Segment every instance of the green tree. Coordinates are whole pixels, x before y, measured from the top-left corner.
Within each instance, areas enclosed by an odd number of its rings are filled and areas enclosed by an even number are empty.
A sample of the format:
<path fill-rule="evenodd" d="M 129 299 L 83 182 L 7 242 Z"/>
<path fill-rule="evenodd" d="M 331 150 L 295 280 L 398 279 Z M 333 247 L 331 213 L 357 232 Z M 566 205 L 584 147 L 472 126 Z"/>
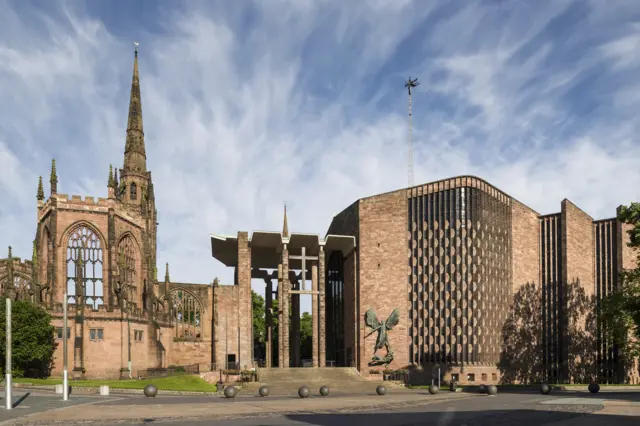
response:
<path fill-rule="evenodd" d="M 265 301 L 263 297 L 252 290 L 251 294 L 252 296 L 253 318 L 253 331 L 254 339 L 255 343 L 264 344 L 266 341 L 266 333 L 265 310 Z"/>
<path fill-rule="evenodd" d="M 12 374 L 18 377 L 24 376 L 33 377 L 45 377 L 49 376 L 53 362 L 53 356 L 57 343 L 54 336 L 55 327 L 51 325 L 51 317 L 45 310 L 27 301 L 13 301 L 12 306 Z M 0 304 L 0 340 L 3 344 L 0 348 L 0 360 L 3 370 L 5 366 L 6 352 L 6 305 L 3 300 Z"/>
<path fill-rule="evenodd" d="M 312 359 L 312 316 L 308 312 L 304 312 L 301 317 L 300 324 L 300 331 L 301 359 Z"/>
<path fill-rule="evenodd" d="M 630 238 L 629 247 L 639 250 L 635 268 L 622 271 L 620 278 L 620 285 L 617 291 L 611 294 L 602 301 L 601 318 L 604 334 L 620 348 L 623 355 L 623 367 L 626 372 L 632 365 L 633 358 L 640 356 L 640 203 L 632 203 L 628 206 L 622 206 L 619 212 L 618 219 L 624 223 L 632 225 L 628 232 Z"/>

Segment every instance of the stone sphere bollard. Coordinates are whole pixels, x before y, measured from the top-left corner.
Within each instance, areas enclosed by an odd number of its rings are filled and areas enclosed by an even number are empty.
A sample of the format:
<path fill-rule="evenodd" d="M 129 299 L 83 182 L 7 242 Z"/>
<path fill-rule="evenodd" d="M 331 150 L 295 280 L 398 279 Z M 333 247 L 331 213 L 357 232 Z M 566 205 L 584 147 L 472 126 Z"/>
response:
<path fill-rule="evenodd" d="M 226 386 L 224 390 L 224 396 L 227 398 L 235 398 L 235 397 L 237 394 L 237 390 L 235 386 Z"/>
<path fill-rule="evenodd" d="M 259 395 L 262 397 L 267 397 L 269 394 L 269 389 L 267 386 L 263 386 L 259 388 Z"/>
<path fill-rule="evenodd" d="M 434 395 L 438 393 L 439 391 L 439 387 L 436 385 L 434 384 L 430 386 L 429 389 L 428 388 L 430 394 Z"/>
<path fill-rule="evenodd" d="M 493 396 L 497 395 L 498 391 L 497 386 L 493 385 L 490 385 L 486 387 L 486 391 L 488 395 Z"/>
<path fill-rule="evenodd" d="M 156 386 L 152 384 L 149 384 L 145 386 L 143 392 L 146 397 L 156 397 L 158 391 Z"/>
<path fill-rule="evenodd" d="M 306 386 L 301 386 L 298 391 L 298 394 L 300 398 L 308 398 L 310 394 L 310 391 L 308 387 Z"/>
<path fill-rule="evenodd" d="M 386 394 L 387 391 L 385 386 L 384 386 L 381 385 L 376 388 L 376 393 L 381 396 Z"/>
<path fill-rule="evenodd" d="M 478 389 L 479 393 L 482 393 L 483 394 L 487 392 L 486 386 L 483 384 L 481 385 L 479 385 Z"/>
<path fill-rule="evenodd" d="M 540 389 L 540 393 L 544 395 L 548 395 L 550 393 L 551 389 L 549 385 L 547 384 L 541 384 Z"/>
<path fill-rule="evenodd" d="M 594 393 L 598 393 L 600 389 L 600 388 L 599 384 L 595 383 L 591 383 L 588 387 L 589 392 Z"/>
<path fill-rule="evenodd" d="M 321 396 L 328 396 L 330 392 L 330 390 L 328 386 L 322 386 L 321 388 L 320 386 L 319 392 Z"/>

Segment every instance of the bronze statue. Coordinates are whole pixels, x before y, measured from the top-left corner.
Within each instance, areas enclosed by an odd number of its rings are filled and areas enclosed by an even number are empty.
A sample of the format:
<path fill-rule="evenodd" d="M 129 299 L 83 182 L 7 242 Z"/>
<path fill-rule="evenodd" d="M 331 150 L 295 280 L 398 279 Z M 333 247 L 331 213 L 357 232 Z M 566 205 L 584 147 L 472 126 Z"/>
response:
<path fill-rule="evenodd" d="M 369 363 L 370 366 L 379 365 L 388 365 L 393 361 L 394 357 L 393 351 L 389 343 L 387 332 L 393 329 L 399 322 L 399 310 L 395 308 L 386 321 L 383 322 L 379 320 L 374 309 L 370 307 L 365 314 L 365 324 L 373 330 L 367 337 L 376 332 L 378 333 L 374 349 L 374 356 Z M 388 352 L 383 359 L 375 354 L 375 353 L 384 346 Z"/>
<path fill-rule="evenodd" d="M 405 82 L 405 86 L 408 90 L 409 95 L 413 94 L 412 93 L 412 88 L 417 87 L 420 83 L 418 82 L 418 78 L 413 79 L 412 80 L 410 76 L 409 79 Z"/>

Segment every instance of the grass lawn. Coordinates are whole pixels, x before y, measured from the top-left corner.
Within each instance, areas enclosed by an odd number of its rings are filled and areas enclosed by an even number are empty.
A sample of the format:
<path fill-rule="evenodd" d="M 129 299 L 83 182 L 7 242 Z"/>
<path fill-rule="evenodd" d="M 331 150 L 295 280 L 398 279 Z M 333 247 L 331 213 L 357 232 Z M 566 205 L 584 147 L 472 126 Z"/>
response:
<path fill-rule="evenodd" d="M 79 381 L 73 380 L 69 380 L 69 385 L 77 387 L 97 387 L 105 385 L 115 389 L 142 389 L 148 384 L 154 384 L 160 391 L 165 390 L 195 392 L 215 392 L 217 388 L 215 384 L 209 384 L 198 376 L 190 375 L 180 375 L 168 377 L 151 379 L 135 380 L 85 380 Z M 55 378 L 51 377 L 46 379 L 17 378 L 12 379 L 16 383 L 29 383 L 35 385 L 49 385 L 62 384 L 62 378 Z"/>

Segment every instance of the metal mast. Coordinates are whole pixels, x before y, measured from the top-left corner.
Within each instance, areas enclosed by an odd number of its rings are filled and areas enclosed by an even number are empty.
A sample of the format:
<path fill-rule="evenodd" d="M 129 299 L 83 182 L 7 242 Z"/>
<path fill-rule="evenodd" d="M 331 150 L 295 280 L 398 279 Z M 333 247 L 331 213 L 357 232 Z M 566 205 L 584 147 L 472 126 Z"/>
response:
<path fill-rule="evenodd" d="M 419 85 L 418 78 L 412 79 L 409 77 L 404 86 L 408 89 L 408 186 L 411 187 L 414 185 L 413 156 L 412 129 L 412 88 L 413 88 Z"/>

